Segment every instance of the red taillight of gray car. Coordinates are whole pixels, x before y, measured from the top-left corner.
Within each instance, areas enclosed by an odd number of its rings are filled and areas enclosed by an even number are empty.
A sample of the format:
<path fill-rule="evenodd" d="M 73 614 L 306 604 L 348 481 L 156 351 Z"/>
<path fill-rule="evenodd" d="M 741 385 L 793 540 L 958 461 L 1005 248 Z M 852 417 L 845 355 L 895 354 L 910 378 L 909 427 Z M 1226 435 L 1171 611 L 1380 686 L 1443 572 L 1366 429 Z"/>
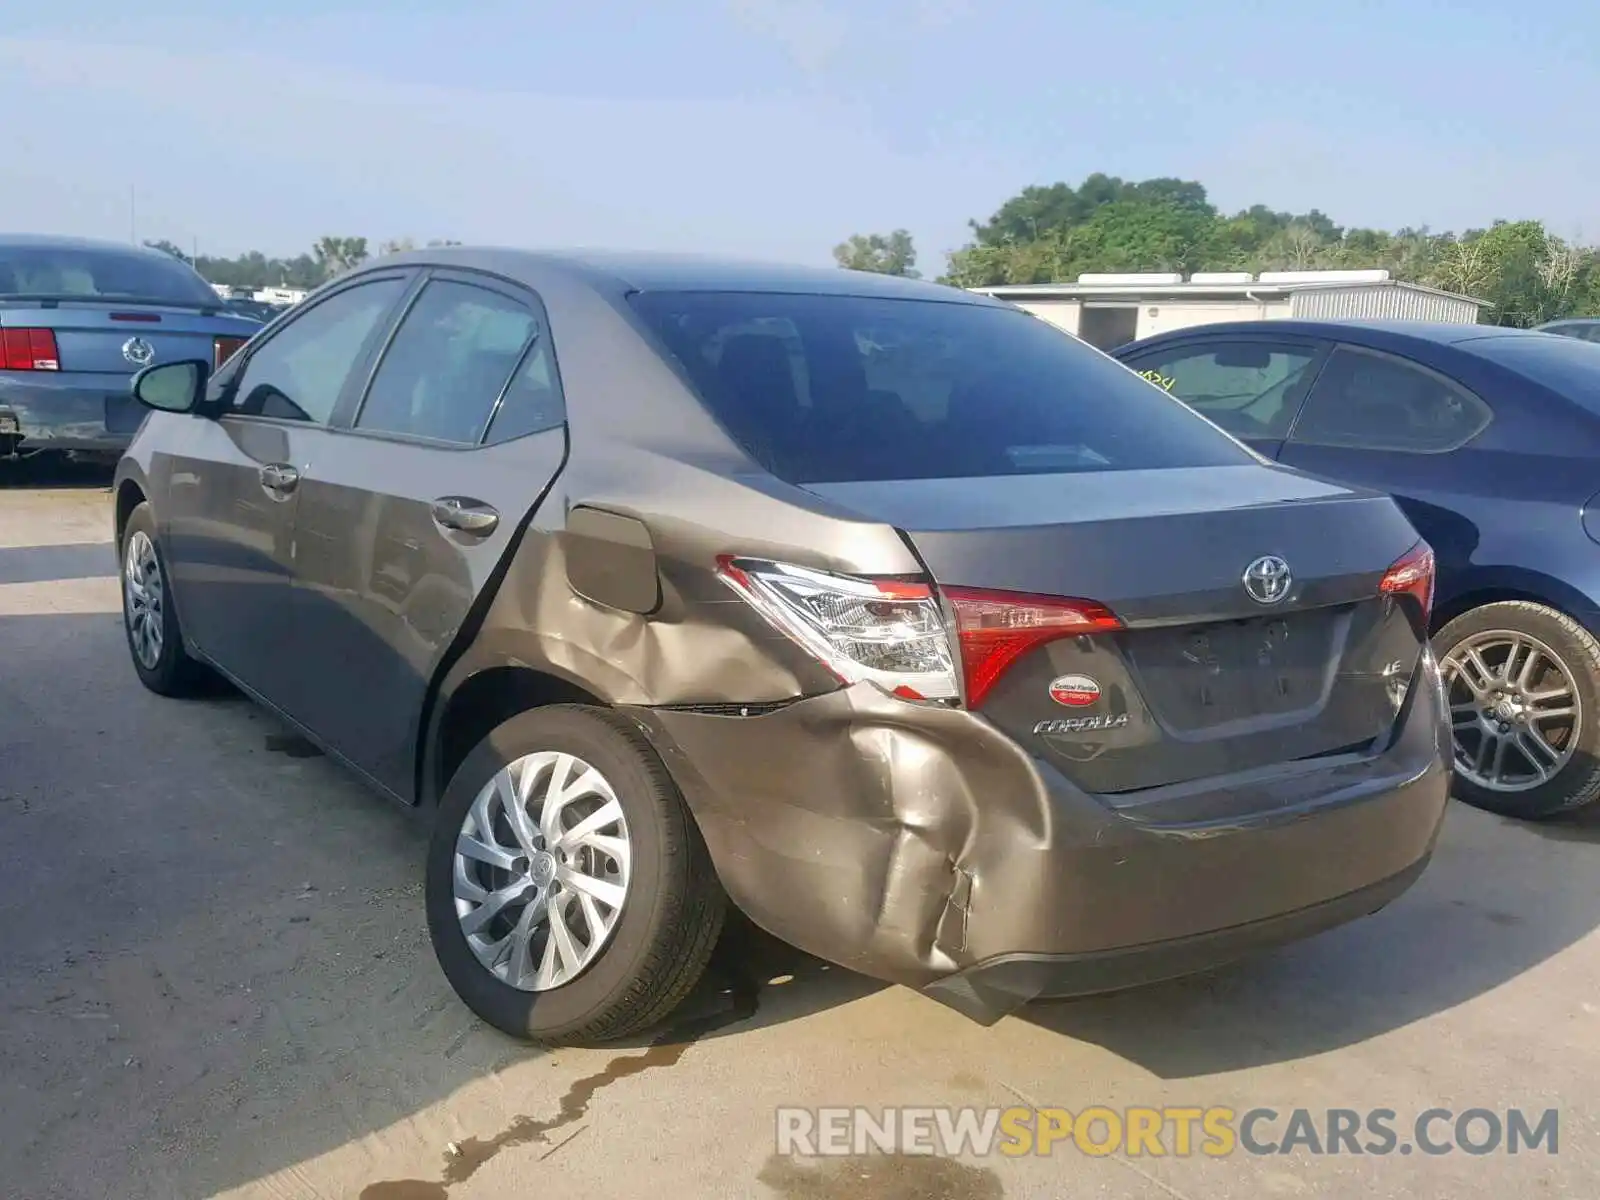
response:
<path fill-rule="evenodd" d="M 844 684 L 869 681 L 902 698 L 917 700 L 957 700 L 964 684 L 967 707 L 976 709 L 1009 667 L 1031 649 L 1057 638 L 1117 630 L 1122 622 L 1104 606 L 1091 601 L 968 588 L 941 589 L 955 621 L 949 627 L 934 589 L 925 583 L 848 577 L 776 562 L 722 556 L 718 576 L 772 624 L 813 655 Z M 961 675 L 957 676 L 951 633 L 959 655 Z"/>
<path fill-rule="evenodd" d="M 0 328 L 0 370 L 21 371 L 59 371 L 61 367 L 54 331 L 46 328 Z"/>
<path fill-rule="evenodd" d="M 1431 547 L 1424 541 L 1420 541 L 1390 567 L 1380 582 L 1380 592 L 1387 595 L 1411 596 L 1421 609 L 1421 628 L 1426 628 L 1432 605 L 1435 579 L 1435 559 Z"/>
<path fill-rule="evenodd" d="M 964 588 L 944 588 L 944 595 L 955 615 L 968 707 L 976 709 L 1010 666 L 1037 646 L 1064 637 L 1120 630 L 1122 622 L 1104 605 L 1086 600 Z"/>

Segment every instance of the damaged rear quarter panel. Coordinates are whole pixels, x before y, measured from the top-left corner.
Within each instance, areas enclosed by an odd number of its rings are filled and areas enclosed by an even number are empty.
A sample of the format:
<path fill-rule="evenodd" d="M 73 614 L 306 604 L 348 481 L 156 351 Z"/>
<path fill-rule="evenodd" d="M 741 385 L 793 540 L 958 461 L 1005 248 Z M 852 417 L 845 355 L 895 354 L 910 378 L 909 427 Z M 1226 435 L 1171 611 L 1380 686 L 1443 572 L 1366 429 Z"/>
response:
<path fill-rule="evenodd" d="M 1006 860 L 1044 850 L 1058 841 L 1057 812 L 1036 764 L 995 728 L 963 711 L 899 701 L 864 683 L 765 714 L 739 718 L 661 709 L 636 711 L 687 793 L 697 798 L 696 814 L 731 898 L 757 923 L 808 952 L 870 975 L 916 986 L 948 973 L 968 960 L 967 917 L 986 872 L 1005 869 Z M 1113 822 L 1109 814 L 1089 806 L 1077 833 Z"/>

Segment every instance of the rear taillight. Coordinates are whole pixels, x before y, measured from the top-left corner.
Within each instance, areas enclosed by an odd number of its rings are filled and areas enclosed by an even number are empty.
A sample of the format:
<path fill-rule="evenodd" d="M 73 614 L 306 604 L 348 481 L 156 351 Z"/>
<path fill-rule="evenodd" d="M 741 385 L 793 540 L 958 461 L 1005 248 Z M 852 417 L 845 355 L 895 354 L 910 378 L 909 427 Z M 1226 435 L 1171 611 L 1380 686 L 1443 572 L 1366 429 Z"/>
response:
<path fill-rule="evenodd" d="M 718 576 L 772 624 L 815 657 L 844 684 L 869 681 L 902 698 L 921 700 L 954 700 L 959 694 L 948 634 L 937 602 L 927 584 L 863 579 L 826 573 L 778 562 L 722 556 L 718 561 Z"/>
<path fill-rule="evenodd" d="M 46 328 L 9 328 L 0 330 L 0 370 L 23 371 L 60 371 L 60 362 L 54 331 Z"/>
<path fill-rule="evenodd" d="M 1379 585 L 1381 594 L 1413 597 L 1420 607 L 1424 625 L 1431 611 L 1435 576 L 1435 561 L 1432 549 L 1425 541 L 1420 541 L 1387 570 Z"/>
<path fill-rule="evenodd" d="M 941 589 L 953 615 L 956 653 L 937 593 L 925 583 L 854 578 L 774 562 L 725 556 L 719 559 L 719 576 L 775 626 L 807 650 L 844 683 L 870 681 L 903 698 L 918 700 L 953 700 L 961 697 L 963 682 L 967 707 L 976 709 L 1006 671 L 1019 657 L 1049 640 L 1122 628 L 1119 619 L 1102 605 L 1091 601 L 966 588 Z M 962 678 L 955 673 L 958 651 Z"/>
<path fill-rule="evenodd" d="M 214 338 L 214 367 L 219 368 L 236 352 L 246 343 L 247 338 L 219 335 Z"/>
<path fill-rule="evenodd" d="M 1044 643 L 1064 637 L 1121 629 L 1121 622 L 1107 607 L 1092 601 L 1018 593 L 961 588 L 945 588 L 944 594 L 954 612 L 964 674 L 967 707 L 976 709 L 1007 669 L 1023 655 Z"/>

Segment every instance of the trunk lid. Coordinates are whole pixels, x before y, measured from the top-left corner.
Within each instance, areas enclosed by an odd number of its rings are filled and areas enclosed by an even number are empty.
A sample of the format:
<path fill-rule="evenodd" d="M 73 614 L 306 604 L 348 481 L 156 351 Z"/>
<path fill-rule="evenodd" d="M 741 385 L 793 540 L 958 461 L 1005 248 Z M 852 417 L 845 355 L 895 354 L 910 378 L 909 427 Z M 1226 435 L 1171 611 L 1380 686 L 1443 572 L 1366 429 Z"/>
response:
<path fill-rule="evenodd" d="M 62 372 L 130 376 L 145 365 L 192 359 L 213 361 L 216 337 L 247 339 L 263 326 L 244 317 L 198 307 L 121 301 L 61 302 L 14 301 L 0 303 L 0 328 L 46 328 L 54 333 Z M 148 363 L 136 361 L 123 349 L 136 339 L 149 347 Z M 145 348 L 135 345 L 134 355 L 142 357 Z"/>
<path fill-rule="evenodd" d="M 1083 787 L 1099 793 L 1119 793 L 1366 747 L 1391 729 L 1423 642 L 1406 610 L 1378 592 L 1381 577 L 1419 538 L 1391 499 L 1273 467 L 1249 465 L 1213 468 L 814 485 L 808 490 L 903 531 L 938 584 L 1077 598 L 1103 603 L 1124 622 L 1121 631 L 1058 639 L 1031 650 L 1009 668 L 979 706 L 983 715 Z M 1280 557 L 1293 575 L 1285 599 L 1268 605 L 1252 599 L 1243 582 L 1248 566 L 1265 556 Z"/>

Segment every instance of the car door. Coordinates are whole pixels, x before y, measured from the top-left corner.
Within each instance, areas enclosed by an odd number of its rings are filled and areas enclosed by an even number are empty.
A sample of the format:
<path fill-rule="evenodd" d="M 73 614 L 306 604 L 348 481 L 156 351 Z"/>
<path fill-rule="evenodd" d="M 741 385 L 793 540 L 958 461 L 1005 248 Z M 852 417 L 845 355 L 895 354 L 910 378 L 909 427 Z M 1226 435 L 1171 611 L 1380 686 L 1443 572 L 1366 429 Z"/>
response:
<path fill-rule="evenodd" d="M 1490 405 L 1460 382 L 1411 359 L 1361 346 L 1341 343 L 1333 349 L 1283 447 L 1281 462 L 1331 479 L 1390 492 L 1437 554 L 1442 588 L 1455 568 L 1469 560 L 1476 543 L 1476 527 L 1460 515 L 1460 497 L 1482 489 L 1482 481 L 1498 468 L 1489 460 L 1474 466 L 1472 442 L 1494 418 Z"/>
<path fill-rule="evenodd" d="M 327 744 L 394 794 L 410 798 L 419 721 L 429 683 L 525 518 L 565 461 L 565 412 L 547 320 L 540 299 L 519 287 L 464 271 L 434 271 L 413 299 L 379 357 L 363 394 L 351 398 L 323 452 L 302 478 L 295 526 L 301 557 L 295 608 L 296 635 L 315 668 L 299 678 L 291 710 Z"/>
<path fill-rule="evenodd" d="M 310 458 L 311 442 L 333 416 L 340 399 L 358 378 L 409 281 L 403 273 L 363 279 L 324 297 L 232 361 L 208 388 L 206 415 L 193 418 L 174 452 L 157 465 L 167 481 L 163 513 L 167 550 L 184 631 L 205 656 L 262 698 L 280 707 L 287 694 L 286 680 L 298 669 L 292 650 L 294 635 L 290 611 L 296 560 L 293 524 L 298 498 L 297 481 Z"/>
<path fill-rule="evenodd" d="M 1181 400 L 1262 454 L 1276 456 L 1325 355 L 1325 344 L 1316 340 L 1264 334 L 1199 336 L 1120 357 L 1126 365 Z"/>

